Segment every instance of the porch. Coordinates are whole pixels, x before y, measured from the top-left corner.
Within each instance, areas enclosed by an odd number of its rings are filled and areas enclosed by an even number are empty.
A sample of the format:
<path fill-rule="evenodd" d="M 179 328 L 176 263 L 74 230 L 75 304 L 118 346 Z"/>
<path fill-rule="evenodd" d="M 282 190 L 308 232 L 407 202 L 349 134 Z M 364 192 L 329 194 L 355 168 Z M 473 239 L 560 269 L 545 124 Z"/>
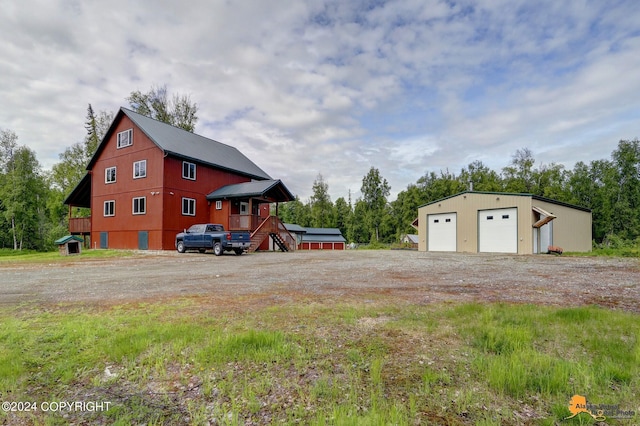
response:
<path fill-rule="evenodd" d="M 295 198 L 279 179 L 247 182 L 225 186 L 207 195 L 207 199 L 211 206 L 210 215 L 210 221 L 217 223 L 223 223 L 229 230 L 240 230 L 251 231 L 251 247 L 249 251 L 277 249 L 276 247 L 282 251 L 291 251 L 297 248 L 296 240 L 283 225 L 277 217 L 279 203 L 291 201 Z M 271 205 L 275 205 L 275 215 L 271 215 Z"/>
<path fill-rule="evenodd" d="M 79 217 L 75 218 L 71 217 L 69 219 L 69 233 L 73 235 L 85 235 L 90 234 L 91 230 L 91 216 L 87 217 Z"/>

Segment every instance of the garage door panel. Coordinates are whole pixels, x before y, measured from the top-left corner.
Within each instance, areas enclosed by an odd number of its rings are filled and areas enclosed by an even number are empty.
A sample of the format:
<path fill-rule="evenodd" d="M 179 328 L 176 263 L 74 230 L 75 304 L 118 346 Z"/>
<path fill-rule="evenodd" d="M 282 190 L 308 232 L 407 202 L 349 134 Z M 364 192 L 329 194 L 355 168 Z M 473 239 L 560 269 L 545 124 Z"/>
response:
<path fill-rule="evenodd" d="M 451 251 L 455 252 L 457 248 L 456 239 L 457 241 L 457 217 L 456 213 L 445 213 L 441 214 L 427 215 L 428 231 L 428 251 Z"/>
<path fill-rule="evenodd" d="M 478 212 L 479 230 L 479 252 L 513 253 L 517 253 L 517 208 L 510 208 L 506 209 L 484 210 Z"/>

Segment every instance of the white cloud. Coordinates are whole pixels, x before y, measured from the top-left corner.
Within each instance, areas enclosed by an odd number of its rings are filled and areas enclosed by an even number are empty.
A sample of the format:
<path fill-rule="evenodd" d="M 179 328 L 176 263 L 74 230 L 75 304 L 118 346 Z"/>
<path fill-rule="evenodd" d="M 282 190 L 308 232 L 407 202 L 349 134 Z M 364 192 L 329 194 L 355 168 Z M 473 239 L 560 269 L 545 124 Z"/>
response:
<path fill-rule="evenodd" d="M 207 2 L 149 1 L 82 2 L 71 0 L 4 0 L 0 26 L 4 30 L 0 46 L 0 127 L 16 131 L 20 142 L 33 148 L 46 168 L 54 164 L 65 147 L 83 139 L 87 103 L 99 110 L 116 110 L 132 90 L 147 90 L 153 85 L 167 84 L 170 91 L 189 94 L 199 106 L 198 133 L 238 147 L 270 174 L 285 181 L 292 191 L 306 199 L 317 174 L 322 172 L 334 200 L 350 191 L 357 198 L 363 175 L 374 165 L 390 181 L 394 195 L 429 171 L 447 169 L 455 172 L 477 158 L 499 171 L 518 147 L 529 146 L 543 163 L 558 162 L 567 164 L 608 157 L 618 140 L 638 137 L 640 42 L 637 31 L 640 3 L 629 0 L 610 4 L 588 0 L 571 2 L 490 0 L 457 2 L 408 0 L 390 2 L 286 1 Z"/>

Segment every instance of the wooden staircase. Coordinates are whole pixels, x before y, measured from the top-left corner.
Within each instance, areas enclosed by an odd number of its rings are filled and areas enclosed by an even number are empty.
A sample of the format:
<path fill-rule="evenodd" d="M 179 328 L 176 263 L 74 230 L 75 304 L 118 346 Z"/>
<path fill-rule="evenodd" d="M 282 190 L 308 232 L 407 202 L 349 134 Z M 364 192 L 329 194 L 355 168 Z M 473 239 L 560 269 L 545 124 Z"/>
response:
<path fill-rule="evenodd" d="M 266 238 L 270 236 L 281 251 L 286 252 L 291 251 L 296 249 L 295 240 L 276 216 L 270 216 L 261 223 L 256 230 L 251 233 L 251 245 L 247 252 L 253 252 L 257 250 Z"/>

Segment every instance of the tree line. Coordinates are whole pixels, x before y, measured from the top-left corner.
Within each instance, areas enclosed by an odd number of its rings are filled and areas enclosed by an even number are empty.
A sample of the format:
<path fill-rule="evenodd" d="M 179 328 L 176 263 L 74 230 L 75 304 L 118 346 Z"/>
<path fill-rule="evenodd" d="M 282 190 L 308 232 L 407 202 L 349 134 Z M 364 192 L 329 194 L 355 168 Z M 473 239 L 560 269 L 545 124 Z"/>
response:
<path fill-rule="evenodd" d="M 464 167 L 456 174 L 446 170 L 438 172 L 430 171 L 399 193 L 395 201 L 387 201 L 390 190 L 388 183 L 373 166 L 363 178 L 361 190 L 362 196 L 353 201 L 350 194 L 347 200 L 341 197 L 332 202 L 327 182 L 320 173 L 312 185 L 313 194 L 305 203 L 299 199 L 284 205 L 279 209 L 279 218 L 288 223 L 295 223 L 305 227 L 338 227 L 349 242 L 363 243 L 376 242 L 391 243 L 398 242 L 404 234 L 417 233 L 411 224 L 416 218 L 418 209 L 422 205 L 469 190 L 489 192 L 528 193 L 593 210 L 593 243 L 608 246 L 640 244 L 640 141 L 636 140 L 620 140 L 610 159 L 595 160 L 588 163 L 580 161 L 570 170 L 559 164 L 537 164 L 532 151 L 527 148 L 519 149 L 512 155 L 510 163 L 499 172 L 491 169 L 480 161 L 475 161 Z"/>
<path fill-rule="evenodd" d="M 338 227 L 349 242 L 362 243 L 376 242 L 389 243 L 397 242 L 404 234 L 417 232 L 409 225 L 416 219 L 418 206 L 470 189 L 489 192 L 528 193 L 591 209 L 593 214 L 593 237 L 595 243 L 608 245 L 640 243 L 640 141 L 636 140 L 620 140 L 610 159 L 576 163 L 571 171 L 558 164 L 536 164 L 532 151 L 526 148 L 517 150 L 508 164 L 498 172 L 490 169 L 480 161 L 474 161 L 455 174 L 447 170 L 427 173 L 398 194 L 396 200 L 388 201 L 391 188 L 377 168 L 372 167 L 363 178 L 359 197 L 353 200 L 350 194 L 332 201 L 328 183 L 320 173 L 313 183 L 311 197 L 304 202 L 298 198 L 279 207 L 278 214 L 283 221 L 306 227 Z M 18 135 L 8 129 L 0 129 L 0 248 L 52 250 L 54 241 L 68 233 L 68 210 L 63 203 L 85 174 L 87 165 L 113 120 L 115 113 L 106 111 L 95 112 L 89 104 L 85 123 L 86 133 L 84 140 L 66 148 L 50 171 L 44 170 L 31 149 L 18 143 Z M 184 95 L 168 96 L 167 87 L 153 87 L 147 92 L 134 91 L 126 98 L 132 110 L 193 132 L 197 121 L 197 105 Z M 80 212 L 79 216 L 91 214 L 86 210 Z"/>

